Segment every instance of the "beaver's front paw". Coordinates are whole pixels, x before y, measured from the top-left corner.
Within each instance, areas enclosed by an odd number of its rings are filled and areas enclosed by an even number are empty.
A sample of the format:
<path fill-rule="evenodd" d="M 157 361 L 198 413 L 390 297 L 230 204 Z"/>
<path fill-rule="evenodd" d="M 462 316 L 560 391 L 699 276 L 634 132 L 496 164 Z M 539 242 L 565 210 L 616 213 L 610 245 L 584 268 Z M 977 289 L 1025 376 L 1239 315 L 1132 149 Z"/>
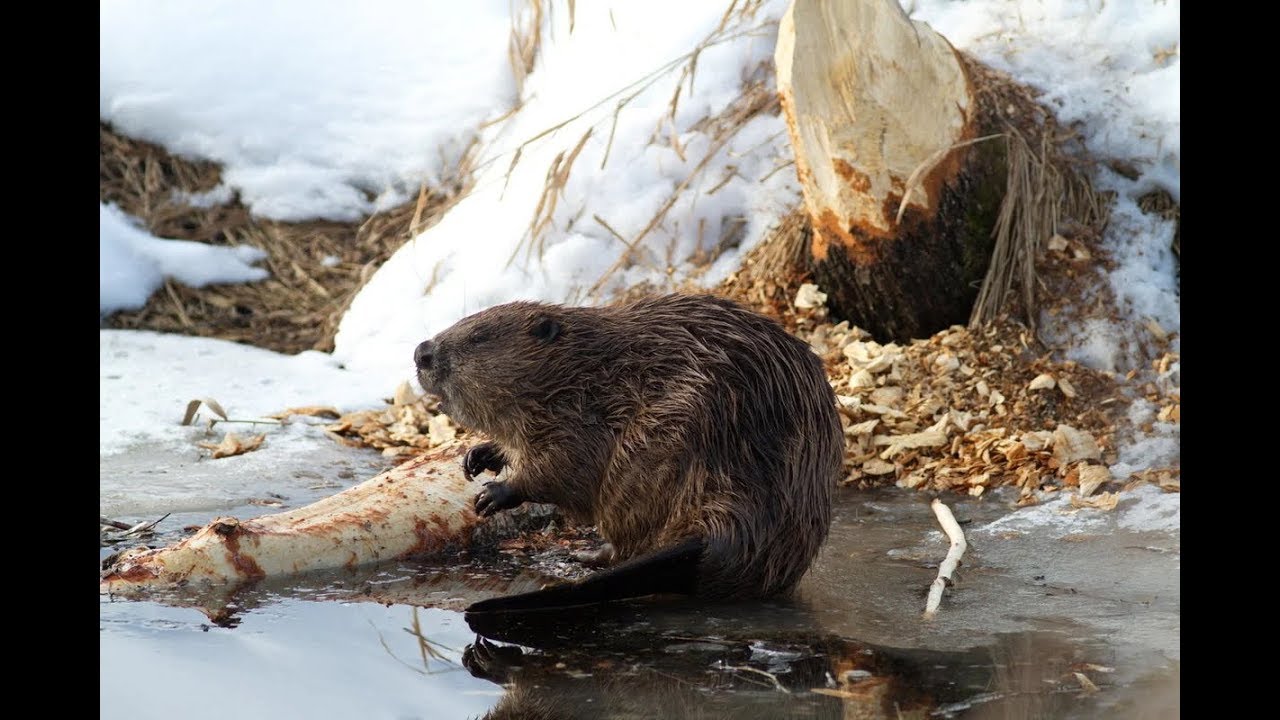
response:
<path fill-rule="evenodd" d="M 475 510 L 481 517 L 488 517 L 502 510 L 513 508 L 518 506 L 524 502 L 524 498 L 506 483 L 494 481 L 486 483 L 481 491 L 475 497 Z"/>
<path fill-rule="evenodd" d="M 496 443 L 490 441 L 474 446 L 467 451 L 463 461 L 464 475 L 469 482 L 477 475 L 487 470 L 498 473 L 506 466 L 507 462 L 501 450 Z"/>

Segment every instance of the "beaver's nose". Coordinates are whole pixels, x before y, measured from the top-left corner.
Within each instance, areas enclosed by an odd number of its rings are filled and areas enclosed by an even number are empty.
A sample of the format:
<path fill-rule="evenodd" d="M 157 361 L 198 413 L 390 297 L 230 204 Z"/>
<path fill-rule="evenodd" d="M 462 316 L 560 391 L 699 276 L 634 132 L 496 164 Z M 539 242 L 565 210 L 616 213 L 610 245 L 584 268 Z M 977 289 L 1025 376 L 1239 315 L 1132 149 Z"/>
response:
<path fill-rule="evenodd" d="M 426 340 L 418 345 L 414 353 L 414 358 L 415 364 L 418 369 L 427 369 L 431 366 L 435 352 L 435 344 L 430 340 Z"/>

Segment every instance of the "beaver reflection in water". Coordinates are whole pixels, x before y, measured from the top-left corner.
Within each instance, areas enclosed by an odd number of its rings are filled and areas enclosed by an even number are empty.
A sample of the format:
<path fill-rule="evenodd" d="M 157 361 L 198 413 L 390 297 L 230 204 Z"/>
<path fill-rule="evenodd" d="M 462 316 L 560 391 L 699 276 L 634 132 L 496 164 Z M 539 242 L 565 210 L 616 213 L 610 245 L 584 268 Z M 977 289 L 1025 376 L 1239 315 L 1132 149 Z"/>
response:
<path fill-rule="evenodd" d="M 470 612 L 560 606 L 668 592 L 718 599 L 762 598 L 791 592 L 811 563 L 829 531 L 832 492 L 842 465 L 842 430 L 821 359 L 776 322 L 728 300 L 712 296 L 675 294 L 592 308 L 515 301 L 471 315 L 416 348 L 415 361 L 421 386 L 442 398 L 442 409 L 459 424 L 493 438 L 470 449 L 463 464 L 467 475 L 505 471 L 505 480 L 486 483 L 475 499 L 476 511 L 484 517 L 526 502 L 554 503 L 573 521 L 596 525 L 608 544 L 600 557 L 615 564 L 578 583 L 474 604 Z"/>

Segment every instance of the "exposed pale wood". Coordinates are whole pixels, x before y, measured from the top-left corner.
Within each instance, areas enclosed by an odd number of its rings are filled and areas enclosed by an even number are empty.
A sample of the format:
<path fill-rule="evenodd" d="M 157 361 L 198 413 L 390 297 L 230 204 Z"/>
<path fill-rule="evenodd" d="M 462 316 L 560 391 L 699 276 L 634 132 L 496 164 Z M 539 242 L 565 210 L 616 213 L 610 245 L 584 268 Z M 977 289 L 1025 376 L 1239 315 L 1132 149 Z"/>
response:
<path fill-rule="evenodd" d="M 102 573 L 100 592 L 121 593 L 199 583 L 214 585 L 232 584 L 313 570 L 359 566 L 374 562 L 436 553 L 451 545 L 467 545 L 479 520 L 471 504 L 479 486 L 463 478 L 459 446 L 425 454 L 340 493 L 296 510 L 244 520 L 229 517 L 217 518 L 190 537 L 169 547 L 125 551 Z"/>
<path fill-rule="evenodd" d="M 796 157 L 796 168 L 811 226 L 806 270 L 829 297 L 830 310 L 887 341 L 921 337 L 966 320 L 990 256 L 991 233 L 1004 186 L 1004 139 L 981 132 L 978 104 L 967 63 L 944 38 L 923 23 L 910 21 L 895 0 L 795 0 L 781 21 L 775 58 L 779 91 Z"/>
<path fill-rule="evenodd" d="M 929 591 L 924 616 L 926 620 L 936 617 L 945 588 L 953 583 L 954 574 L 967 548 L 967 542 L 963 533 L 951 510 L 937 498 L 932 501 L 931 506 L 939 522 L 950 541 L 950 547 L 939 568 L 938 576 L 932 584 Z"/>

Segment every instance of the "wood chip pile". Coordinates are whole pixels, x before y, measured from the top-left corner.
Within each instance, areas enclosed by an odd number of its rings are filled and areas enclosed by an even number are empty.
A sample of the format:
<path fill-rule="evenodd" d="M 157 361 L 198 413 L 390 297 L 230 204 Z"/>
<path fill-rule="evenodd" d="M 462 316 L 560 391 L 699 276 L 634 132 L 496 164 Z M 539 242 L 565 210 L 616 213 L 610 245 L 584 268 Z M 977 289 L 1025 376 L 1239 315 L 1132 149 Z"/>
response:
<path fill-rule="evenodd" d="M 932 492 L 947 491 L 978 496 L 995 486 L 1019 487 L 1021 504 L 1034 504 L 1046 494 L 1074 488 L 1073 505 L 1113 509 L 1118 492 L 1148 481 L 1170 491 L 1179 491 L 1180 467 L 1152 468 L 1123 477 L 1113 477 L 1107 467 L 1116 463 L 1116 442 L 1152 429 L 1152 422 L 1180 422 L 1179 385 L 1167 379 L 1176 370 L 1177 354 L 1166 353 L 1152 364 L 1151 372 L 1118 376 L 1052 357 L 1022 325 L 1003 320 L 976 331 L 958 326 L 906 345 L 880 343 L 847 322 L 831 323 L 826 317 L 823 294 L 813 285 L 803 285 L 785 313 L 784 324 L 822 357 L 838 400 L 846 440 L 845 473 L 840 483 L 866 487 L 889 485 Z M 466 441 L 466 432 L 438 411 L 438 402 L 430 396 L 417 396 L 406 382 L 383 409 L 348 413 L 325 428 L 333 438 L 347 445 L 377 448 L 392 458 Z M 1129 405 L 1140 397 L 1160 408 L 1152 421 L 1136 425 L 1129 419 Z"/>

